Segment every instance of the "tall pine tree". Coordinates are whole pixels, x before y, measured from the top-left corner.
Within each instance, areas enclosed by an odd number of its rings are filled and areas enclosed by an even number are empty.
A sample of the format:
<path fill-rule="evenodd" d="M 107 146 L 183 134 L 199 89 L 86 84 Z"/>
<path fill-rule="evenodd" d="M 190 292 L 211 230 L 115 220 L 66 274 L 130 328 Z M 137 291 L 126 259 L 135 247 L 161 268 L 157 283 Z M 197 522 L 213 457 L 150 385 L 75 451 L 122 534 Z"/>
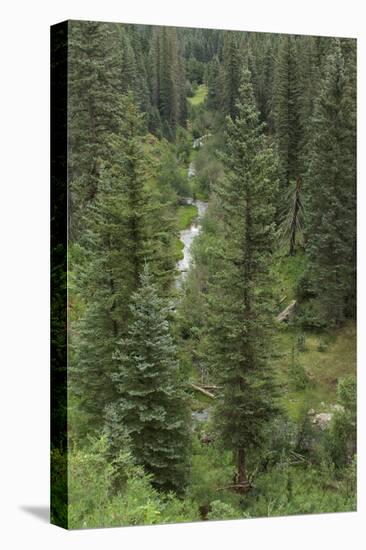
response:
<path fill-rule="evenodd" d="M 237 34 L 232 31 L 225 31 L 223 43 L 222 62 L 221 69 L 222 73 L 221 77 L 222 87 L 222 107 L 225 113 L 234 118 L 236 114 L 236 101 L 238 96 L 238 92 L 240 80 L 241 60 Z"/>
<path fill-rule="evenodd" d="M 312 126 L 311 150 L 305 188 L 307 219 L 306 231 L 307 237 L 307 250 L 310 260 L 310 277 L 326 322 L 331 325 L 339 325 L 344 319 L 355 300 L 356 178 L 356 103 L 354 83 L 355 75 L 355 63 L 346 69 L 340 41 L 336 40 L 327 59 L 324 79 L 316 103 Z"/>
<path fill-rule="evenodd" d="M 275 158 L 271 149 L 267 146 L 255 101 L 249 72 L 246 68 L 240 88 L 235 120 L 228 119 L 226 137 L 227 148 L 223 160 L 228 171 L 226 179 L 215 190 L 223 209 L 223 220 L 224 241 L 219 249 L 217 273 L 209 295 L 212 314 L 210 321 L 211 345 L 210 352 L 221 390 L 216 409 L 217 426 L 225 446 L 233 451 L 237 465 L 237 482 L 244 491 L 247 480 L 246 463 L 248 451 L 260 443 L 263 424 L 271 418 L 275 411 L 273 396 L 273 382 L 268 360 L 269 356 L 270 329 L 272 324 L 270 265 L 275 232 L 273 202 L 277 187 Z"/>
<path fill-rule="evenodd" d="M 79 404 L 87 416 L 87 424 L 92 429 L 99 429 L 103 424 L 103 408 L 115 399 L 114 388 L 111 379 L 113 364 L 112 357 L 117 340 L 126 333 L 130 312 L 128 306 L 132 292 L 138 287 L 140 274 L 145 260 L 150 260 L 155 274 L 163 284 L 168 284 L 172 277 L 174 262 L 170 254 L 171 238 L 167 238 L 167 226 L 161 207 L 147 192 L 141 130 L 142 117 L 134 103 L 131 93 L 123 98 L 121 108 L 124 114 L 123 128 L 119 136 L 109 135 L 110 160 L 101 170 L 98 192 L 93 202 L 88 205 L 84 219 L 85 233 L 82 240 L 85 250 L 86 259 L 84 271 L 79 278 L 81 293 L 87 303 L 85 314 L 76 328 L 73 345 L 75 349 L 71 381 L 73 391 L 79 396 Z"/>
<path fill-rule="evenodd" d="M 81 231 L 81 219 L 85 205 L 97 195 L 101 161 L 109 158 L 109 149 L 106 138 L 109 133 L 119 133 L 121 126 L 121 112 L 119 108 L 122 90 L 121 83 L 118 25 L 94 22 L 72 21 L 69 24 L 68 101 L 68 174 L 70 183 L 69 204 L 69 226 L 70 234 L 73 239 L 77 238 Z"/>
<path fill-rule="evenodd" d="M 280 40 L 275 69 L 274 82 L 274 94 L 272 106 L 276 138 L 277 138 L 279 156 L 280 180 L 281 185 L 286 188 L 291 180 L 300 175 L 299 159 L 300 151 L 301 134 L 299 102 L 300 92 L 300 86 L 297 61 L 297 43 L 295 37 L 288 35 L 283 35 Z"/>

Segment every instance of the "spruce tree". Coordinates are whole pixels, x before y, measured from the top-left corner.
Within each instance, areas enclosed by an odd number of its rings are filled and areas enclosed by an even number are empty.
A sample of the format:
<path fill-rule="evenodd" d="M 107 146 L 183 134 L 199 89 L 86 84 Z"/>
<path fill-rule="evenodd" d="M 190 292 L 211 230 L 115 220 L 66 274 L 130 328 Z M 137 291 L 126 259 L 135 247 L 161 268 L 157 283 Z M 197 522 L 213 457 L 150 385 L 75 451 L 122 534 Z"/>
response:
<path fill-rule="evenodd" d="M 239 84 L 240 80 L 241 60 L 237 36 L 235 32 L 231 31 L 226 31 L 224 35 L 221 71 L 222 69 L 222 107 L 225 113 L 234 118 L 236 114 L 236 102 L 238 95 Z"/>
<path fill-rule="evenodd" d="M 220 92 L 221 88 L 220 83 L 220 63 L 217 55 L 215 55 L 208 66 L 207 73 L 207 84 L 208 88 L 207 105 L 208 109 L 217 110 L 220 108 Z"/>
<path fill-rule="evenodd" d="M 300 86 L 297 59 L 297 43 L 295 37 L 288 35 L 284 35 L 280 41 L 275 69 L 274 81 L 273 114 L 276 138 L 278 145 L 280 176 L 280 182 L 283 188 L 287 187 L 290 181 L 300 175 L 299 161 L 301 136 L 299 100 L 300 94 Z"/>
<path fill-rule="evenodd" d="M 154 484 L 161 489 L 179 491 L 183 488 L 187 476 L 188 429 L 189 413 L 179 377 L 179 368 L 176 349 L 171 336 L 168 321 L 169 309 L 164 299 L 159 296 L 147 263 L 142 271 L 140 289 L 132 295 L 130 307 L 131 311 L 131 319 L 127 336 L 119 341 L 115 357 L 115 369 L 113 378 L 118 398 L 112 408 L 114 415 L 107 415 L 124 426 L 129 437 L 136 461 L 145 467 L 146 471 L 152 474 Z"/>
<path fill-rule="evenodd" d="M 118 107 L 121 100 L 121 84 L 120 61 L 117 26 L 96 22 L 70 21 L 69 27 L 68 96 L 68 145 L 68 174 L 70 183 L 69 204 L 69 223 L 71 238 L 77 238 L 82 230 L 81 219 L 83 209 L 88 202 L 94 199 L 98 189 L 101 159 L 108 160 L 109 152 L 106 136 L 111 133 L 119 133 L 121 126 L 121 112 Z"/>
<path fill-rule="evenodd" d="M 173 141 L 177 124 L 181 123 L 185 126 L 186 118 L 186 110 L 185 85 L 184 65 L 181 58 L 178 42 L 176 29 L 165 27 L 155 27 L 153 33 L 150 54 L 150 74 L 152 94 L 152 103 L 159 111 L 163 124 L 164 135 Z"/>
<path fill-rule="evenodd" d="M 225 139 L 227 148 L 223 158 L 227 173 L 226 179 L 215 190 L 223 210 L 223 241 L 219 247 L 217 271 L 209 291 L 211 357 L 212 365 L 217 374 L 220 393 L 216 408 L 216 421 L 224 446 L 233 451 L 237 465 L 237 477 L 238 487 L 244 490 L 247 482 L 246 462 L 248 452 L 259 445 L 263 426 L 275 413 L 273 380 L 269 364 L 269 348 L 272 320 L 270 267 L 275 231 L 273 202 L 277 186 L 275 157 L 266 143 L 255 102 L 249 71 L 245 69 L 236 108 L 236 120 L 228 119 Z"/>
<path fill-rule="evenodd" d="M 344 320 L 350 300 L 354 302 L 355 287 L 356 177 L 356 106 L 354 86 L 354 74 L 350 68 L 346 69 L 340 42 L 335 40 L 331 54 L 327 58 L 324 78 L 316 103 L 312 126 L 311 152 L 305 185 L 307 220 L 306 230 L 307 240 L 307 250 L 310 261 L 310 276 L 326 322 L 331 325 L 338 325 Z"/>
<path fill-rule="evenodd" d="M 163 209 L 154 196 L 149 198 L 146 183 L 146 169 L 141 140 L 142 117 L 133 101 L 132 93 L 124 97 L 121 106 L 125 117 L 121 134 L 109 136 L 110 159 L 101 170 L 98 192 L 93 202 L 88 205 L 84 219 L 85 231 L 82 241 L 86 258 L 85 267 L 79 278 L 80 291 L 87 304 L 85 313 L 75 329 L 73 366 L 71 380 L 72 390 L 78 395 L 80 408 L 86 413 L 88 426 L 93 430 L 103 426 L 103 408 L 113 401 L 115 397 L 111 376 L 113 365 L 112 357 L 117 340 L 126 333 L 130 312 L 128 306 L 131 294 L 138 286 L 144 259 L 151 260 L 151 265 L 162 286 L 171 283 L 174 266 L 174 259 L 170 252 L 171 237 Z"/>

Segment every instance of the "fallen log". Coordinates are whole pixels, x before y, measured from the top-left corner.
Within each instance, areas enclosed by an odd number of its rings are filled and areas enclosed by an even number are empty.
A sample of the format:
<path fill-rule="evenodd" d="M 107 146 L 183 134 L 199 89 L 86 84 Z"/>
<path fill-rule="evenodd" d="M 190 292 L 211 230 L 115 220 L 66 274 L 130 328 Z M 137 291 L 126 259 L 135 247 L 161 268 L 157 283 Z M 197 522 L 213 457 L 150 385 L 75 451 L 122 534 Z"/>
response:
<path fill-rule="evenodd" d="M 212 385 L 200 384 L 200 387 L 206 390 L 215 390 L 219 389 L 219 387 L 215 385 Z"/>
<path fill-rule="evenodd" d="M 195 384 L 191 383 L 190 382 L 190 387 L 191 387 L 195 390 L 212 399 L 215 399 L 215 395 L 207 390 Z"/>
<path fill-rule="evenodd" d="M 287 321 L 294 315 L 296 308 L 297 304 L 296 300 L 293 300 L 278 316 L 277 314 L 276 320 L 279 322 Z"/>

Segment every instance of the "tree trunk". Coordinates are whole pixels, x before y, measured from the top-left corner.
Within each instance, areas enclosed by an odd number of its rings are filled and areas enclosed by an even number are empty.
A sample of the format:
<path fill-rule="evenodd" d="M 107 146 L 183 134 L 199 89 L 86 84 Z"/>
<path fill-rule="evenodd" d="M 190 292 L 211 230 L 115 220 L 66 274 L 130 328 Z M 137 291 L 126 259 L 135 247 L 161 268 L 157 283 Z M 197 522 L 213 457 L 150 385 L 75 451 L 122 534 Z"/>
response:
<path fill-rule="evenodd" d="M 298 226 L 298 218 L 301 205 L 300 200 L 300 191 L 301 181 L 300 177 L 296 177 L 296 187 L 294 200 L 292 220 L 291 225 L 290 244 L 290 248 L 289 253 L 291 256 L 295 254 L 296 238 L 296 234 Z"/>
<path fill-rule="evenodd" d="M 237 476 L 237 485 L 242 484 L 244 485 L 248 483 L 246 468 L 245 461 L 245 452 L 243 448 L 238 449 L 238 461 L 237 465 L 238 469 Z"/>

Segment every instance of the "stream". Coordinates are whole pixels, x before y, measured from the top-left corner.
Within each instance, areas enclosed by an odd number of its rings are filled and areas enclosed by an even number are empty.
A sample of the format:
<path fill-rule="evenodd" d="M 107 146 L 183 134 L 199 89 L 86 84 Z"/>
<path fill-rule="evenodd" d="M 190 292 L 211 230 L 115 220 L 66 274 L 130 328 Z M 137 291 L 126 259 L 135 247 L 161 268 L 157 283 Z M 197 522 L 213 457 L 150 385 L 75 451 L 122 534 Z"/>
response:
<path fill-rule="evenodd" d="M 178 271 L 180 271 L 177 282 L 178 287 L 186 277 L 191 263 L 191 247 L 194 240 L 200 232 L 201 228 L 201 221 L 207 209 L 208 203 L 204 201 L 198 200 L 189 197 L 184 199 L 184 204 L 189 205 L 193 205 L 197 207 L 198 213 L 197 215 L 188 228 L 180 231 L 180 239 L 184 246 L 182 251 L 183 253 L 183 257 L 177 264 Z M 193 162 L 190 162 L 187 175 L 189 179 L 196 176 L 196 169 Z"/>
<path fill-rule="evenodd" d="M 207 209 L 208 203 L 209 202 L 198 200 L 189 197 L 184 200 L 184 204 L 196 206 L 198 211 L 197 215 L 192 222 L 189 227 L 181 231 L 179 235 L 180 239 L 184 246 L 182 251 L 183 253 L 183 257 L 177 264 L 179 274 L 176 281 L 177 287 L 180 287 L 187 275 L 190 268 L 191 260 L 192 256 L 191 249 L 193 241 L 199 234 L 201 230 L 201 221 Z M 191 411 L 192 419 L 197 423 L 207 422 L 209 415 L 209 407 L 200 411 Z M 196 175 L 196 171 L 193 162 L 191 162 L 188 169 L 188 178 L 194 177 Z"/>
<path fill-rule="evenodd" d="M 179 278 L 180 280 L 184 280 L 190 267 L 191 259 L 191 247 L 194 240 L 201 231 L 201 221 L 206 211 L 208 204 L 207 202 L 199 200 L 195 200 L 192 198 L 187 198 L 184 203 L 196 206 L 198 210 L 198 214 L 189 227 L 181 231 L 180 232 L 180 239 L 184 245 L 183 252 L 183 258 L 178 262 L 177 267 L 180 273 Z"/>

